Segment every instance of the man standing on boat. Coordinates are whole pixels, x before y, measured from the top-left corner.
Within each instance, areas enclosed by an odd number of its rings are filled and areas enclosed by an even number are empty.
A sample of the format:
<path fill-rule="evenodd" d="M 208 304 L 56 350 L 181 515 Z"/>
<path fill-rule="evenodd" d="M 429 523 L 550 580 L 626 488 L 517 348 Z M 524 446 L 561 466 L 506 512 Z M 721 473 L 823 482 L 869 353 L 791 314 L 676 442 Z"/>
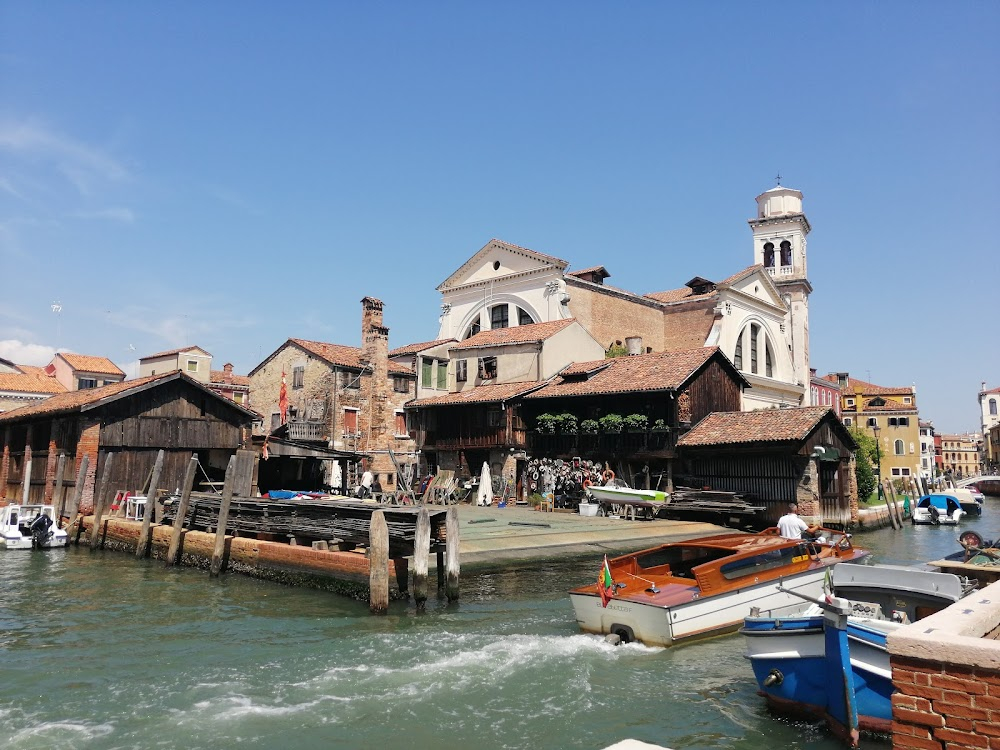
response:
<path fill-rule="evenodd" d="M 789 512 L 781 517 L 778 521 L 777 525 L 780 535 L 785 538 L 792 539 L 802 539 L 803 531 L 812 535 L 818 527 L 809 525 L 797 515 L 798 505 L 792 502 L 789 506 Z"/>

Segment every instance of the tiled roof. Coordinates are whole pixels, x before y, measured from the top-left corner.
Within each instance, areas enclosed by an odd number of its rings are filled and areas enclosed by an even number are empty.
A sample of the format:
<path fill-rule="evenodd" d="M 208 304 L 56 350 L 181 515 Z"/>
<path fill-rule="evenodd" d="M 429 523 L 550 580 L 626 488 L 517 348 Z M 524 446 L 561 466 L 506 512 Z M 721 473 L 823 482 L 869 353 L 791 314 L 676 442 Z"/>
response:
<path fill-rule="evenodd" d="M 564 370 L 554 381 L 525 397 L 530 399 L 635 392 L 676 390 L 709 359 L 719 351 L 717 347 L 701 347 L 683 351 L 627 356 L 584 363 L 577 363 Z M 581 376 L 588 372 L 593 373 L 585 378 Z"/>
<path fill-rule="evenodd" d="M 599 265 L 579 270 L 568 272 L 567 275 L 578 277 L 587 274 L 591 274 L 598 271 L 604 278 L 610 277 L 610 274 L 605 267 Z"/>
<path fill-rule="evenodd" d="M 210 381 L 212 385 L 227 385 L 225 378 L 226 374 L 224 370 L 210 370 Z M 231 384 L 241 386 L 250 386 L 250 380 L 248 376 L 238 375 L 233 374 L 231 377 Z"/>
<path fill-rule="evenodd" d="M 56 355 L 63 358 L 74 370 L 101 374 L 116 375 L 124 377 L 125 373 L 119 368 L 109 359 L 105 357 L 93 356 L 65 352 L 61 352 Z"/>
<path fill-rule="evenodd" d="M 717 296 L 719 289 L 730 285 L 763 268 L 764 267 L 758 264 L 746 268 L 715 284 L 716 288 L 703 294 L 695 294 L 693 289 L 687 286 L 677 289 L 651 293 L 643 295 L 658 302 L 667 303 L 684 302 L 708 299 Z"/>
<path fill-rule="evenodd" d="M 456 345 L 453 350 L 461 350 L 518 344 L 542 342 L 575 322 L 574 318 L 561 320 L 482 331 Z"/>
<path fill-rule="evenodd" d="M 824 417 L 833 411 L 828 407 L 819 406 L 786 409 L 768 409 L 746 412 L 715 412 L 708 415 L 677 441 L 679 446 L 698 446 L 769 442 L 803 441 Z"/>
<path fill-rule="evenodd" d="M 916 412 L 918 408 L 913 404 L 905 404 L 896 400 L 879 396 L 885 404 L 880 405 L 875 405 L 872 403 L 873 399 L 864 399 L 862 410 L 863 412 L 882 411 L 909 411 Z"/>
<path fill-rule="evenodd" d="M 897 394 L 912 395 L 914 391 L 912 386 L 894 387 L 888 387 L 876 385 L 871 383 L 854 378 L 848 377 L 846 385 L 842 387 L 842 393 L 848 396 L 860 389 L 862 394 L 869 395 Z M 836 373 L 832 373 L 822 376 L 822 379 L 835 383 L 839 382 L 838 378 Z"/>
<path fill-rule="evenodd" d="M 289 341 L 333 365 L 348 367 L 361 370 L 363 366 L 361 361 L 362 355 L 362 349 L 358 347 L 353 347 L 292 338 Z M 388 361 L 388 372 L 396 374 L 413 374 L 411 369 L 390 361 Z"/>
<path fill-rule="evenodd" d="M 139 387 L 154 381 L 178 373 L 172 372 L 111 384 L 97 388 L 59 393 L 43 401 L 18 408 L 0 415 L 0 422 L 31 416 L 71 412 L 110 396 L 116 395 L 131 388 Z"/>
<path fill-rule="evenodd" d="M 454 338 L 447 338 L 428 342 L 416 343 L 394 349 L 389 352 L 389 357 L 403 356 L 415 354 L 440 345 L 446 343 L 456 341 Z"/>
<path fill-rule="evenodd" d="M 1000 393 L 1000 387 L 996 387 L 996 388 L 989 389 L 982 392 L 984 394 L 995 394 Z"/>
<path fill-rule="evenodd" d="M 196 349 L 203 352 L 206 356 L 211 356 L 211 354 L 197 346 L 189 346 L 161 352 L 142 357 L 140 360 L 152 359 L 176 355 L 181 353 L 190 351 Z"/>
<path fill-rule="evenodd" d="M 66 392 L 66 388 L 54 378 L 45 374 L 43 368 L 23 365 L 17 365 L 21 373 L 0 373 L 0 391 L 37 394 L 53 394 Z"/>
<path fill-rule="evenodd" d="M 423 407 L 434 406 L 459 405 L 477 403 L 491 403 L 505 401 L 522 395 L 540 386 L 544 381 L 526 382 L 479 386 L 460 392 L 416 400 L 408 402 L 407 406 Z"/>

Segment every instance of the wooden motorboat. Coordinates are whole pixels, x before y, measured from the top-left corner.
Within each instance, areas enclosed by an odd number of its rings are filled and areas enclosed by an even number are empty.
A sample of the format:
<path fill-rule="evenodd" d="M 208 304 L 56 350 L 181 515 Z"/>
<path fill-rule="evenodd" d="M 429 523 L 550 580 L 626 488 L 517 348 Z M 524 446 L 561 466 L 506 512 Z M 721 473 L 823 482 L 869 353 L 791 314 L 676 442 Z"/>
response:
<path fill-rule="evenodd" d="M 12 504 L 0 508 L 0 549 L 44 549 L 67 546 L 69 540 L 66 531 L 58 527 L 54 506 L 42 504 Z"/>
<path fill-rule="evenodd" d="M 890 732 L 892 717 L 891 696 L 894 690 L 886 639 L 893 631 L 953 604 L 976 588 L 973 584 L 959 576 L 920 569 L 885 565 L 839 565 L 834 568 L 825 598 L 807 604 L 799 615 L 755 614 L 746 618 L 742 629 L 749 659 L 762 696 L 779 712 L 821 717 L 834 732 L 856 747 L 861 730 Z"/>
<path fill-rule="evenodd" d="M 663 545 L 607 560 L 609 584 L 586 585 L 569 592 L 576 618 L 583 632 L 615 635 L 623 641 L 639 641 L 649 645 L 669 646 L 682 642 L 738 630 L 753 606 L 772 611 L 799 611 L 803 605 L 795 593 L 779 591 L 779 586 L 798 593 L 819 597 L 828 567 L 843 561 L 859 561 L 869 553 L 853 546 L 849 533 L 821 528 L 817 540 L 793 540 L 780 537 L 774 528 L 757 534 L 731 533 Z"/>

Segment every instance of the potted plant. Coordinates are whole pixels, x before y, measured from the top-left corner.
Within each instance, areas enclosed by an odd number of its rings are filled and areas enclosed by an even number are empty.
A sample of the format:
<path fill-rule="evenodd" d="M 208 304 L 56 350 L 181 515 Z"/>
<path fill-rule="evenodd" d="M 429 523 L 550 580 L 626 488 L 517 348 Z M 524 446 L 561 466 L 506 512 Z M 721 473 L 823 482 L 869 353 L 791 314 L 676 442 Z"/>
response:
<path fill-rule="evenodd" d="M 559 431 L 565 434 L 574 434 L 578 432 L 578 419 L 576 415 L 569 413 L 563 413 L 556 416 Z"/>
<path fill-rule="evenodd" d="M 554 434 L 559 420 L 555 415 L 548 413 L 542 413 L 536 419 L 536 429 L 541 434 Z"/>
<path fill-rule="evenodd" d="M 653 422 L 652 429 L 655 432 L 665 432 L 669 429 L 664 419 L 658 419 Z"/>
<path fill-rule="evenodd" d="M 612 413 L 604 415 L 598 420 L 601 430 L 606 433 L 621 433 L 624 421 L 621 415 Z"/>
<path fill-rule="evenodd" d="M 580 424 L 580 431 L 585 434 L 596 434 L 598 431 L 600 426 L 597 420 L 591 419 L 585 419 Z"/>
<path fill-rule="evenodd" d="M 648 417 L 643 414 L 634 413 L 623 417 L 623 425 L 626 430 L 630 432 L 645 432 L 648 425 Z"/>

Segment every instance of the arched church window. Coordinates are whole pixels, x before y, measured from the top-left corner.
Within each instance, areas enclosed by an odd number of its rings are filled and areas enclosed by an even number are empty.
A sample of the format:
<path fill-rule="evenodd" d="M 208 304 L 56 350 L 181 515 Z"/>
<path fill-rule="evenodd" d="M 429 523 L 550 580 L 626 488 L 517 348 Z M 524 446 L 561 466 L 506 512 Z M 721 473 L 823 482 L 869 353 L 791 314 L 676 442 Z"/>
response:
<path fill-rule="evenodd" d="M 894 440 L 894 451 L 895 455 L 904 455 L 905 450 L 904 445 L 904 441 L 900 439 Z"/>
<path fill-rule="evenodd" d="M 463 339 L 467 339 L 477 334 L 481 331 L 481 324 L 478 319 L 472 323 L 466 333 Z"/>
<path fill-rule="evenodd" d="M 989 401 L 989 411 L 990 415 L 997 415 L 997 400 L 992 397 Z"/>
<path fill-rule="evenodd" d="M 765 341 L 765 375 L 768 377 L 773 377 L 773 358 L 771 346 L 769 341 Z"/>
<path fill-rule="evenodd" d="M 781 260 L 781 266 L 792 266 L 792 254 L 790 242 L 786 240 L 781 242 L 780 246 Z"/>
<path fill-rule="evenodd" d="M 758 371 L 758 336 L 760 328 L 755 324 L 751 324 L 750 329 L 750 356 L 751 372 L 756 375 Z"/>
<path fill-rule="evenodd" d="M 774 267 L 775 263 L 774 243 L 768 242 L 764 246 L 764 267 Z"/>
<path fill-rule="evenodd" d="M 506 328 L 509 326 L 508 309 L 508 304 L 501 304 L 491 308 L 490 313 L 491 329 L 497 329 Z"/>
<path fill-rule="evenodd" d="M 518 307 L 517 309 L 518 313 L 518 325 L 529 325 L 535 322 L 532 318 L 530 314 L 522 308 Z"/>
<path fill-rule="evenodd" d="M 741 331 L 737 341 L 734 353 L 733 362 L 736 369 L 742 371 L 743 367 L 743 331 Z"/>

